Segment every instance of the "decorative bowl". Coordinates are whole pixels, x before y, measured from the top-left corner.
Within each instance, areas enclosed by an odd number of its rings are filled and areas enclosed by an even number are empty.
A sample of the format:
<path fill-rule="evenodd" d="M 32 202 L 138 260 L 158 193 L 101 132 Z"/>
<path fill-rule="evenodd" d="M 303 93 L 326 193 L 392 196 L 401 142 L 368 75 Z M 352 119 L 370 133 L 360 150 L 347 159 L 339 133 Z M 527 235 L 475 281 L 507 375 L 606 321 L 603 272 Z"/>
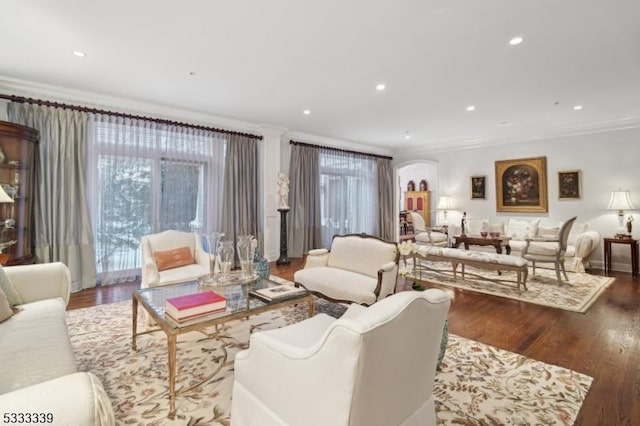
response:
<path fill-rule="evenodd" d="M 500 236 L 500 232 L 494 231 L 490 232 L 489 235 L 493 238 L 499 238 Z"/>
<path fill-rule="evenodd" d="M 484 238 L 486 238 L 488 234 L 488 232 L 486 231 L 480 231 L 480 235 Z"/>

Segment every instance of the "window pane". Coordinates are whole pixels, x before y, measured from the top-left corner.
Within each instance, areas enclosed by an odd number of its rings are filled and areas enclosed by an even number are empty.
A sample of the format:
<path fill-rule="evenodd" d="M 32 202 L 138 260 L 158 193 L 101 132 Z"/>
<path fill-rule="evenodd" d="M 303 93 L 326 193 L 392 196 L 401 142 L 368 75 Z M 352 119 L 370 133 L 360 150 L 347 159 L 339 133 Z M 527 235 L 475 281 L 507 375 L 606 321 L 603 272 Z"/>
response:
<path fill-rule="evenodd" d="M 200 176 L 203 171 L 203 165 L 167 159 L 163 159 L 161 163 L 161 198 L 160 221 L 160 229 L 172 229 L 190 232 L 197 221 L 201 222 L 203 218 L 199 217 L 197 213 L 198 202 L 205 204 L 203 200 L 199 200 L 199 196 L 203 196 L 203 191 L 199 188 L 200 182 Z"/>

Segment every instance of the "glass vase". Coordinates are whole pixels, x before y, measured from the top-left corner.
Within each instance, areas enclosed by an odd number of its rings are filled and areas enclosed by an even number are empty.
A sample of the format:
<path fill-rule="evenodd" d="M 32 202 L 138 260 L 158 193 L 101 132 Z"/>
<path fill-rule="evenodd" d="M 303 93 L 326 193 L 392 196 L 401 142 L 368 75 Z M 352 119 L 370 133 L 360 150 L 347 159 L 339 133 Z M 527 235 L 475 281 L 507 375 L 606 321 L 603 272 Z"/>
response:
<path fill-rule="evenodd" d="M 232 241 L 220 241 L 218 244 L 217 254 L 220 270 L 219 281 L 224 282 L 229 280 L 233 262 L 234 258 L 234 246 Z"/>
<path fill-rule="evenodd" d="M 209 234 L 202 234 L 201 239 L 203 251 L 208 254 L 209 262 L 209 274 L 203 281 L 209 282 L 213 281 L 216 272 L 216 266 L 217 252 L 219 244 L 221 239 L 225 234 L 220 232 L 213 232 Z"/>
<path fill-rule="evenodd" d="M 242 235 L 238 237 L 237 246 L 236 246 L 241 269 L 241 278 L 246 279 L 254 277 L 253 266 L 253 235 Z"/>

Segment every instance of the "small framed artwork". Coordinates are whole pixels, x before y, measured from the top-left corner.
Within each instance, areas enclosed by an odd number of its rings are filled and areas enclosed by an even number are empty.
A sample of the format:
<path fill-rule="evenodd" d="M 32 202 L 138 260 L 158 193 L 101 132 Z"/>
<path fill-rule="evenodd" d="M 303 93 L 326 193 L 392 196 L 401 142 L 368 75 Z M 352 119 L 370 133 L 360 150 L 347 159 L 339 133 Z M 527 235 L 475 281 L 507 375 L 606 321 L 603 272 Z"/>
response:
<path fill-rule="evenodd" d="M 496 197 L 496 212 L 544 213 L 548 212 L 546 157 L 535 157 L 495 161 Z"/>
<path fill-rule="evenodd" d="M 471 199 L 486 199 L 486 176 L 471 176 Z"/>
<path fill-rule="evenodd" d="M 558 171 L 558 178 L 559 188 L 558 197 L 560 200 L 579 199 L 581 198 L 581 174 L 580 170 L 570 170 L 566 171 Z"/>

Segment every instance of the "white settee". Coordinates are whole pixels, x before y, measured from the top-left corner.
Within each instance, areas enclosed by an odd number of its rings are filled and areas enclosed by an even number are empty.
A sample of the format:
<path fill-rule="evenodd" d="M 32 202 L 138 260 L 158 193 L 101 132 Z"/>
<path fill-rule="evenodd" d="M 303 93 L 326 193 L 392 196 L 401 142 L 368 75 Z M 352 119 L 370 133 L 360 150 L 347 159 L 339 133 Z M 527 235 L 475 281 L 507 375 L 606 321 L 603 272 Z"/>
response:
<path fill-rule="evenodd" d="M 531 238 L 545 236 L 556 236 L 561 223 L 552 222 L 547 219 L 527 218 L 517 218 L 478 219 L 474 218 L 467 219 L 466 235 L 479 235 L 482 229 L 499 232 L 503 235 L 511 237 L 509 244 L 511 248 L 511 255 L 520 256 L 522 251 L 526 244 L 526 238 Z M 588 230 L 588 224 L 575 222 L 572 227 L 568 239 L 568 244 L 565 256 L 565 266 L 568 270 L 583 272 L 591 266 L 589 259 L 591 254 L 599 246 L 600 236 L 597 231 Z M 460 226 L 453 225 L 449 227 L 450 238 L 460 234 Z M 495 250 L 491 247 L 474 247 L 473 250 Z"/>
<path fill-rule="evenodd" d="M 293 275 L 296 286 L 302 286 L 312 293 L 324 298 L 337 302 L 353 302 L 365 305 L 370 305 L 395 292 L 399 254 L 396 243 L 382 240 L 376 237 L 364 234 L 353 234 L 349 235 L 335 235 L 332 241 L 331 250 L 319 249 L 309 251 L 304 268 Z"/>
<path fill-rule="evenodd" d="M 67 425 L 115 425 L 111 402 L 99 380 L 91 373 L 77 371 L 65 318 L 65 312 L 70 293 L 70 276 L 68 268 L 62 263 L 41 264 L 7 267 L 4 270 L 24 303 L 16 306 L 19 311 L 0 324 L 0 413 L 7 414 L 13 413 L 38 414 L 38 420 L 31 419 L 30 423 L 41 423 Z M 21 423 L 17 417 L 15 423 Z M 27 422 L 23 415 L 23 422 Z"/>

